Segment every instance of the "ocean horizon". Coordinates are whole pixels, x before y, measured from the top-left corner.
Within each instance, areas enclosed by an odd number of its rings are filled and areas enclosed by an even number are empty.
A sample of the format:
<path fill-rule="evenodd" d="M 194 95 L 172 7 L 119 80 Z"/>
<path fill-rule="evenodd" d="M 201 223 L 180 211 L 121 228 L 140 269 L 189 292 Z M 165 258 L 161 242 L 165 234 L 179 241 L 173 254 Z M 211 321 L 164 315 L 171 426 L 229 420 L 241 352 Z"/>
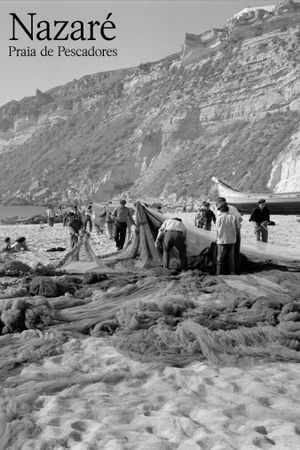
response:
<path fill-rule="evenodd" d="M 0 220 L 3 219 L 10 217 L 18 216 L 20 218 L 25 218 L 30 217 L 36 214 L 41 214 L 45 212 L 47 208 L 46 206 L 30 205 L 11 205 L 13 206 L 0 205 Z"/>

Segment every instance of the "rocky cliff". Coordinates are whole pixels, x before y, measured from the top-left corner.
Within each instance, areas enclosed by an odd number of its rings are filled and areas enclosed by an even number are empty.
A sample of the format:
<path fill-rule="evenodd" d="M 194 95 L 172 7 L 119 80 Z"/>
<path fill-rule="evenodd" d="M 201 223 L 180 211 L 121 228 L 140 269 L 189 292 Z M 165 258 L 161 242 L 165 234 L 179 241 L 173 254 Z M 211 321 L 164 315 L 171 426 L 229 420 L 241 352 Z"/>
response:
<path fill-rule="evenodd" d="M 197 35 L 187 34 L 182 52 L 168 57 L 160 61 L 143 64 L 135 68 L 89 75 L 43 93 L 37 90 L 36 96 L 10 102 L 0 108 L 0 186 L 1 200 L 7 203 L 46 203 L 72 199 L 82 201 L 108 199 L 125 192 L 131 198 L 158 198 L 169 201 L 190 197 L 197 198 L 211 194 L 211 176 L 216 176 L 237 188 L 248 190 L 271 190 L 277 192 L 300 190 L 300 51 L 300 2 L 288 1 L 273 7 L 245 9 L 235 16 L 223 27 Z"/>

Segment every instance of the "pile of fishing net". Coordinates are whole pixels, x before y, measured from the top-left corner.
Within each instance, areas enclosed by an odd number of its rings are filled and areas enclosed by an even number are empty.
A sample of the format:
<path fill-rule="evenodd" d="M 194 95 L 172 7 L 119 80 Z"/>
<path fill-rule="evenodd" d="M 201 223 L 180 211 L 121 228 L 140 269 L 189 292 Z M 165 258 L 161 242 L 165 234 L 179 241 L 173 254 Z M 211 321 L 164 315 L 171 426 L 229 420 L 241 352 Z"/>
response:
<path fill-rule="evenodd" d="M 45 265 L 40 262 L 39 261 L 36 265 L 35 264 L 31 270 L 31 272 L 33 275 L 48 276 L 55 276 L 63 274 L 64 272 L 57 268 L 56 267 L 55 265 L 51 264 L 49 264 Z"/>
<path fill-rule="evenodd" d="M 43 329 L 53 323 L 57 317 L 57 313 L 46 299 L 37 295 L 36 297 L 23 297 L 3 300 L 0 304 L 0 310 L 1 314 L 0 319 L 0 328 L 1 334 L 13 333 L 17 333 L 27 329 Z"/>
<path fill-rule="evenodd" d="M 47 297 L 57 297 L 63 295 L 67 292 L 74 294 L 76 290 L 75 284 L 69 281 L 67 277 L 63 277 L 58 280 L 52 278 L 48 276 L 37 276 L 32 279 L 29 286 L 29 290 L 31 295 L 37 295 Z"/>
<path fill-rule="evenodd" d="M 31 267 L 24 263 L 20 261 L 16 260 L 7 259 L 4 263 L 0 271 L 0 276 L 13 276 L 11 277 L 18 276 L 23 276 L 31 271 Z"/>
<path fill-rule="evenodd" d="M 113 303 L 111 294 L 103 295 L 101 301 L 94 306 L 94 320 L 99 316 L 103 319 L 92 328 L 91 334 L 98 336 L 112 334 L 112 342 L 116 347 L 129 356 L 144 362 L 158 362 L 175 365 L 184 365 L 194 360 L 208 359 L 214 361 L 231 362 L 242 357 L 256 357 L 272 360 L 300 360 L 300 309 L 299 292 L 300 274 L 289 274 L 288 287 L 283 286 L 275 271 L 266 278 L 258 276 L 225 277 L 209 278 L 200 283 L 202 288 L 189 276 L 167 283 L 160 280 L 149 279 L 120 292 L 118 301 L 116 292 Z M 107 314 L 110 308 L 112 314 Z"/>
<path fill-rule="evenodd" d="M 25 363 L 36 363 L 47 357 L 61 354 L 63 352 L 62 345 L 75 336 L 72 334 L 55 330 L 47 330 L 43 332 L 39 329 L 27 329 L 17 334 L 7 334 L 0 336 L 0 383 L 15 374 L 19 373 L 24 366 Z"/>
<path fill-rule="evenodd" d="M 29 295 L 29 293 L 26 287 L 21 285 L 15 285 L 11 286 L 7 286 L 7 288 L 3 290 L 0 291 L 0 299 L 13 298 L 21 297 Z"/>
<path fill-rule="evenodd" d="M 65 296 L 60 288 L 64 284 L 73 286 L 81 280 L 66 276 L 54 280 L 48 277 L 34 277 L 30 285 L 30 292 L 36 296 L 2 300 L 0 304 L 2 334 L 6 333 L 19 332 L 25 329 L 43 329 L 48 328 L 77 335 L 78 333 L 109 337 L 111 343 L 124 353 L 135 359 L 146 362 L 154 362 L 179 366 L 198 360 L 208 359 L 213 361 L 232 362 L 243 357 L 256 357 L 271 360 L 300 360 L 300 274 L 272 271 L 249 275 L 216 277 L 203 275 L 200 271 L 190 271 L 179 276 L 161 277 L 150 276 L 145 278 L 130 274 L 119 276 L 114 279 L 98 281 L 105 284 L 105 289 L 98 288 L 84 298 L 78 298 L 78 292 Z"/>

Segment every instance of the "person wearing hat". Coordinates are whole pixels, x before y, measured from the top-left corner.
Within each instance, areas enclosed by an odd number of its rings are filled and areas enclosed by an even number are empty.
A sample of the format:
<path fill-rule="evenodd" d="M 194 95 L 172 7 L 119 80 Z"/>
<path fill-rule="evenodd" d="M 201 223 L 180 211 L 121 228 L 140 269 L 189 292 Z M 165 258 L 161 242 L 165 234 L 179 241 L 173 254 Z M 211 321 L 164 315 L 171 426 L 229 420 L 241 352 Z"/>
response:
<path fill-rule="evenodd" d="M 179 253 L 179 257 L 181 264 L 181 268 L 184 272 L 187 268 L 187 259 L 186 236 L 186 228 L 181 219 L 177 217 L 173 217 L 175 218 L 165 220 L 158 231 L 158 233 L 155 244 L 156 247 L 159 248 L 161 239 L 163 242 L 163 267 L 169 268 L 170 254 L 173 247 L 175 247 Z"/>
<path fill-rule="evenodd" d="M 65 214 L 63 218 L 63 226 L 69 227 L 68 228 L 70 235 L 70 244 L 71 248 L 73 248 L 77 245 L 79 238 L 79 232 L 83 227 L 83 223 L 82 216 L 76 204 L 72 205 L 74 206 L 69 207 L 69 209 Z"/>
<path fill-rule="evenodd" d="M 218 209 L 218 213 L 216 221 L 217 241 L 217 262 L 216 275 L 222 274 L 225 264 L 227 267 L 227 272 L 230 274 L 235 274 L 235 268 L 234 247 L 236 242 L 237 230 L 237 220 L 235 216 L 229 213 L 229 208 L 226 202 L 224 203 L 219 203 L 217 207 Z"/>
<path fill-rule="evenodd" d="M 235 216 L 237 220 L 238 224 L 241 228 L 241 224 L 243 220 L 242 216 L 236 207 L 227 203 L 226 199 L 223 197 L 218 197 L 217 201 L 216 202 L 216 208 L 218 212 L 218 205 L 220 205 L 224 203 L 226 203 L 229 209 L 229 213 Z"/>
<path fill-rule="evenodd" d="M 242 221 L 243 219 L 240 213 L 236 207 L 228 204 L 227 203 L 225 198 L 223 197 L 219 197 L 216 202 L 217 214 L 218 216 L 218 206 L 222 205 L 223 204 L 227 204 L 229 209 L 229 214 L 232 214 L 235 218 L 236 216 L 236 223 L 237 227 L 236 232 L 236 242 L 234 246 L 234 250 L 235 270 L 237 272 L 239 272 L 240 266 L 240 253 L 241 235 L 241 231 Z"/>
<path fill-rule="evenodd" d="M 135 225 L 134 219 L 133 218 L 131 209 L 125 206 L 126 204 L 126 200 L 122 199 L 120 201 L 120 206 L 114 209 L 111 216 L 115 222 L 114 237 L 116 244 L 117 249 L 120 250 L 123 248 L 126 239 L 127 223 Z"/>
<path fill-rule="evenodd" d="M 253 210 L 249 219 L 250 222 L 254 222 L 254 230 L 257 241 L 261 241 L 266 243 L 268 240 L 268 224 L 270 221 L 270 213 L 266 203 L 265 199 L 260 199 L 258 202 L 258 206 Z"/>

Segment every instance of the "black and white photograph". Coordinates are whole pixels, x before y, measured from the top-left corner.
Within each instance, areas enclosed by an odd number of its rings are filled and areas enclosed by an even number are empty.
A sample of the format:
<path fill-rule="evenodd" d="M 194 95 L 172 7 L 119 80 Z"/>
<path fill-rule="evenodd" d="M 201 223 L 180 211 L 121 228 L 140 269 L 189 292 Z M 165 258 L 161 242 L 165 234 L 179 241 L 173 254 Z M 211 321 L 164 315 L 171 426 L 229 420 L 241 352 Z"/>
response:
<path fill-rule="evenodd" d="M 300 450 L 300 0 L 0 0 L 0 434 L 0 450 Z"/>

